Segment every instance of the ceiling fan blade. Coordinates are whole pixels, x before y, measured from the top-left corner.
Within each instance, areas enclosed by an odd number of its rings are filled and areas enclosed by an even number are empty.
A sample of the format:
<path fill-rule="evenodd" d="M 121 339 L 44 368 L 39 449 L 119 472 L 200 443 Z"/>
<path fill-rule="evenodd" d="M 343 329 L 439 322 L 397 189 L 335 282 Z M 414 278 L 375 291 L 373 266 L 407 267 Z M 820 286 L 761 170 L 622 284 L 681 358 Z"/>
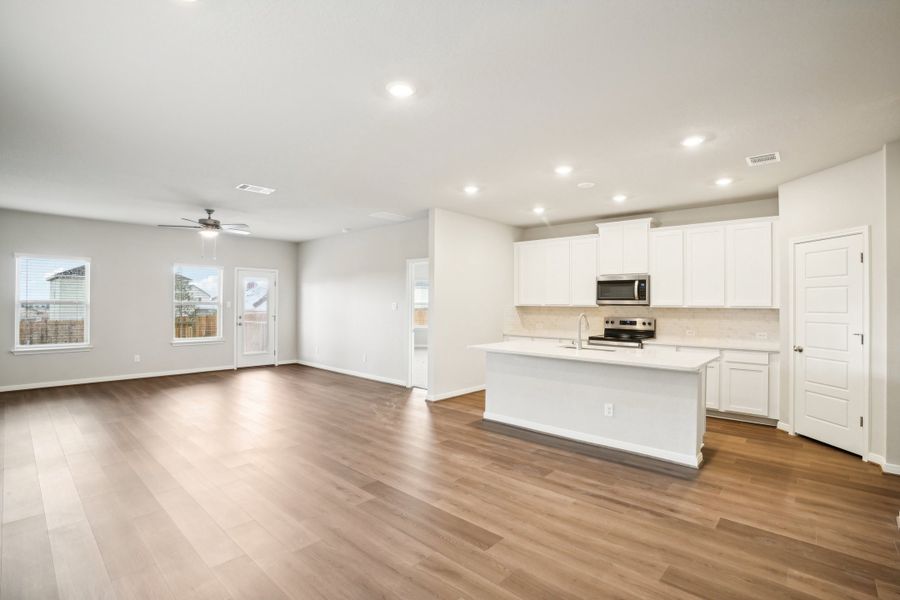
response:
<path fill-rule="evenodd" d="M 199 221 L 193 220 L 186 218 L 181 218 L 181 220 L 197 224 L 199 224 Z"/>
<path fill-rule="evenodd" d="M 226 234 L 249 235 L 252 233 L 248 230 L 238 229 L 230 229 L 222 228 L 221 232 Z"/>
<path fill-rule="evenodd" d="M 198 225 L 196 226 L 173 225 L 168 225 L 160 224 L 159 227 L 168 228 L 175 228 L 198 229 L 202 229 L 202 227 Z"/>

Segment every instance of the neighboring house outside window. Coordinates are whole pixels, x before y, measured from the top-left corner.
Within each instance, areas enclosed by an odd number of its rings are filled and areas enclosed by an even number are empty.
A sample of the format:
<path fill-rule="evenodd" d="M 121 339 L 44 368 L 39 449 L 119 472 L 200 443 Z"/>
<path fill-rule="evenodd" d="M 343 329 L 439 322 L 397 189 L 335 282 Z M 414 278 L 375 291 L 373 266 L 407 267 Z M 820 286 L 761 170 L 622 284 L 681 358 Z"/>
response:
<path fill-rule="evenodd" d="M 54 257 L 22 254 L 16 256 L 16 320 L 14 352 L 58 350 L 89 348 L 90 340 L 89 316 L 90 290 L 90 260 L 85 258 Z"/>
<path fill-rule="evenodd" d="M 204 341 L 217 341 L 222 339 L 222 269 L 214 266 L 200 266 L 176 264 L 174 268 L 174 322 L 173 343 Z"/>

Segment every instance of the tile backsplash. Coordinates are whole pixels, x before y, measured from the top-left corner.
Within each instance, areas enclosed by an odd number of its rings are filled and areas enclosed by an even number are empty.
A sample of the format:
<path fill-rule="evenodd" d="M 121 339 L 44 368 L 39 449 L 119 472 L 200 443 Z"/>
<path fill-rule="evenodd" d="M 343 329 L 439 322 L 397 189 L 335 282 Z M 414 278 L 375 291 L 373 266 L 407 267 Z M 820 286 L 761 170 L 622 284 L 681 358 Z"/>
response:
<path fill-rule="evenodd" d="M 776 341 L 779 336 L 779 309 L 681 308 L 660 308 L 617 306 L 600 307 L 509 307 L 505 314 L 504 333 L 509 335 L 540 336 L 566 338 L 574 336 L 578 314 L 585 312 L 590 322 L 590 334 L 602 333 L 604 318 L 610 316 L 656 317 L 657 337 L 694 337 L 698 338 L 757 341 L 761 338 L 756 334 L 763 334 L 768 341 Z"/>

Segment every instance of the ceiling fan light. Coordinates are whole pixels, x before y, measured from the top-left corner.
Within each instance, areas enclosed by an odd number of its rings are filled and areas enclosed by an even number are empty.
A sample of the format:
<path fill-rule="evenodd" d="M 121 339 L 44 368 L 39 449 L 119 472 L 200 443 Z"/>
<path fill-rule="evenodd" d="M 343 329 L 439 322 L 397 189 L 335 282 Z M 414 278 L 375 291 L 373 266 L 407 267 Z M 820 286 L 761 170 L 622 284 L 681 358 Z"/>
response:
<path fill-rule="evenodd" d="M 203 229 L 199 231 L 200 235 L 205 238 L 214 238 L 218 236 L 219 232 L 214 229 Z"/>

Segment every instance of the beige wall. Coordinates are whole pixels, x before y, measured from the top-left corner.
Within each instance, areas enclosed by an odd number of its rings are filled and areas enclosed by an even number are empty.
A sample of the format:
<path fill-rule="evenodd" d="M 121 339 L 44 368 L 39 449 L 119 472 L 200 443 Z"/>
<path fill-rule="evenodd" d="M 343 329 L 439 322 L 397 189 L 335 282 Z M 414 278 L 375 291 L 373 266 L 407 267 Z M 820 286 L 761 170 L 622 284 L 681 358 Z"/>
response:
<path fill-rule="evenodd" d="M 197 233 L 7 210 L 0 210 L 0 381 L 0 388 L 51 382 L 123 376 L 191 369 L 211 369 L 233 365 L 234 311 L 230 306 L 223 311 L 224 343 L 178 347 L 172 347 L 172 269 L 174 263 L 212 264 L 224 267 L 224 300 L 234 298 L 234 270 L 236 266 L 279 269 L 278 360 L 296 360 L 296 243 L 227 236 L 218 237 L 216 261 L 203 259 Z M 14 253 L 30 253 L 91 258 L 91 341 L 93 349 L 85 352 L 26 355 L 14 355 L 9 352 L 14 342 Z M 141 363 L 134 363 L 134 354 L 141 355 Z"/>
<path fill-rule="evenodd" d="M 789 357 L 792 356 L 788 309 L 791 284 L 789 277 L 790 242 L 792 238 L 868 226 L 870 233 L 869 270 L 871 283 L 869 308 L 871 328 L 870 344 L 870 452 L 883 457 L 885 450 L 885 398 L 887 333 L 886 286 L 886 268 L 884 172 L 884 153 L 880 151 L 782 185 L 779 189 L 780 234 L 778 242 L 781 246 L 782 267 L 781 272 L 781 302 L 785 310 L 782 321 L 782 390 L 781 397 L 787 400 L 789 391 Z M 785 400 L 782 404 L 782 420 L 790 420 L 789 403 Z"/>
<path fill-rule="evenodd" d="M 299 244 L 299 318 L 299 354 L 301 361 L 326 368 L 351 372 L 369 377 L 405 385 L 408 373 L 407 346 L 406 259 L 426 258 L 428 254 L 428 222 L 425 218 L 410 222 L 358 231 Z"/>
<path fill-rule="evenodd" d="M 656 220 L 655 226 L 673 226 L 748 218 L 772 216 L 778 215 L 778 198 L 771 198 L 682 209 L 627 215 L 621 215 L 611 219 L 594 219 L 565 224 L 536 226 L 523 229 L 522 240 L 531 240 L 591 234 L 597 233 L 596 223 L 607 221 L 617 221 L 629 219 L 650 217 Z"/>
<path fill-rule="evenodd" d="M 441 399 L 485 385 L 485 358 L 482 352 L 469 349 L 468 345 L 502 341 L 504 313 L 513 302 L 513 244 L 521 233 L 518 228 L 441 209 L 431 209 L 430 214 L 431 299 L 429 333 L 429 399 Z"/>
<path fill-rule="evenodd" d="M 886 458 L 888 463 L 900 466 L 900 140 L 885 146 L 886 200 L 886 213 L 884 224 L 886 234 L 887 312 L 887 338 L 886 425 L 887 434 L 886 447 Z"/>

